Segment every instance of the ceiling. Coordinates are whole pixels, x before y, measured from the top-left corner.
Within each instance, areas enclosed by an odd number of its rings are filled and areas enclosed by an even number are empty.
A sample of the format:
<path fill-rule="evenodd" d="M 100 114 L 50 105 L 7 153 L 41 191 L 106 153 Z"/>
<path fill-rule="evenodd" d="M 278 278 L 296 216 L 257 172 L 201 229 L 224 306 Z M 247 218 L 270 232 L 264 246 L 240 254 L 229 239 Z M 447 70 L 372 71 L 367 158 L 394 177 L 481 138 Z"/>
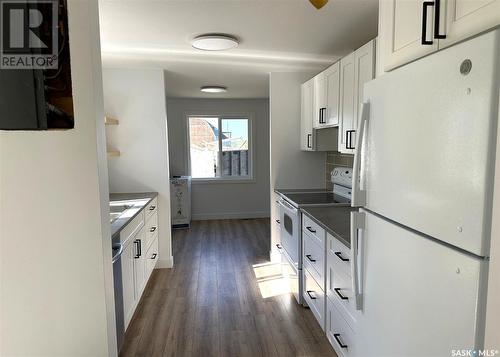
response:
<path fill-rule="evenodd" d="M 306 0 L 100 0 L 102 53 L 104 66 L 129 67 L 133 66 L 164 68 L 166 75 L 167 95 L 171 97 L 261 98 L 268 97 L 268 72 L 302 71 L 318 72 L 377 35 L 378 0 L 331 0 L 321 10 L 317 10 Z M 221 52 L 209 52 L 192 49 L 190 42 L 192 38 L 203 33 L 228 33 L 240 38 L 239 48 Z M 199 88 L 204 85 L 223 85 L 228 87 L 228 92 L 221 94 L 200 93 Z"/>

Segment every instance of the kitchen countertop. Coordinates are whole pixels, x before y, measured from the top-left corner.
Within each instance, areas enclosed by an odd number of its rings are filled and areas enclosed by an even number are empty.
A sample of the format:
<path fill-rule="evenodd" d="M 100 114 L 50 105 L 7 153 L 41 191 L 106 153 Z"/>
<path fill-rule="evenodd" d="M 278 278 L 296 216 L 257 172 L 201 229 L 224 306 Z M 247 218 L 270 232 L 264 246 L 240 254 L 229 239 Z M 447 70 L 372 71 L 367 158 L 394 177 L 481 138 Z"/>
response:
<path fill-rule="evenodd" d="M 315 189 L 274 189 L 274 192 L 280 195 L 284 195 L 292 193 L 311 193 L 318 192 L 322 193 L 326 192 L 330 192 L 333 190 L 328 190 L 325 188 L 319 188 Z"/>
<path fill-rule="evenodd" d="M 356 211 L 357 209 L 350 206 L 340 205 L 329 205 L 331 206 L 317 207 L 309 207 L 305 206 L 300 208 L 301 212 L 309 217 L 349 248 L 351 247 L 350 240 L 350 211 Z"/>
<path fill-rule="evenodd" d="M 124 211 L 122 215 L 118 217 L 115 221 L 111 223 L 111 230 L 112 238 L 115 239 L 126 225 L 137 216 L 138 213 L 156 197 L 158 196 L 158 192 L 145 192 L 143 193 L 110 193 L 110 205 L 120 205 L 120 204 L 133 206 L 132 207 Z"/>

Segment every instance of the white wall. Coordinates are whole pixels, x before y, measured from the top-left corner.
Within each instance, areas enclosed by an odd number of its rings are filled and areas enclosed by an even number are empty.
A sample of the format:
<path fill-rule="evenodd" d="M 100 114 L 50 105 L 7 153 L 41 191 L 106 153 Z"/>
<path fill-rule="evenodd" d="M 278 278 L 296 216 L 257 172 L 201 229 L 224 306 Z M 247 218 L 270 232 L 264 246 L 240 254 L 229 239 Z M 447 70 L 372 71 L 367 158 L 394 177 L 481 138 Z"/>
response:
<path fill-rule="evenodd" d="M 111 157 L 108 161 L 110 192 L 144 192 L 151 191 L 158 192 L 159 238 L 159 261 L 157 267 L 172 267 L 173 263 L 171 244 L 170 198 L 167 123 L 164 74 L 162 70 L 154 69 L 123 69 L 103 68 L 104 102 L 105 114 L 119 119 L 119 125 L 107 127 L 108 146 L 120 150 L 120 157 Z"/>
<path fill-rule="evenodd" d="M 1 264 L 0 281 L 0 356 L 110 356 L 117 355 L 114 314 L 107 178 L 104 135 L 101 68 L 97 0 L 68 0 L 69 28 L 75 119 L 75 129 L 64 131 L 30 132 L 0 132 L 0 260 Z"/>
<path fill-rule="evenodd" d="M 312 77 L 313 73 L 295 73 L 270 73 L 270 129 L 271 144 L 270 175 L 271 209 L 271 256 L 273 260 L 280 256 L 275 246 L 280 240 L 275 222 L 279 217 L 279 211 L 276 204 L 278 197 L 274 192 L 275 188 L 287 189 L 306 188 L 325 188 L 325 166 L 326 152 L 306 152 L 300 150 L 300 127 L 301 105 L 301 84 Z"/>
<path fill-rule="evenodd" d="M 210 99 L 168 98 L 167 103 L 169 122 L 169 140 L 170 170 L 172 175 L 184 175 L 188 173 L 187 120 L 188 114 L 209 115 L 249 115 L 253 118 L 254 168 L 255 182 L 237 183 L 207 183 L 193 182 L 192 189 L 192 209 L 193 219 L 245 218 L 264 217 L 269 217 L 269 99 Z"/>

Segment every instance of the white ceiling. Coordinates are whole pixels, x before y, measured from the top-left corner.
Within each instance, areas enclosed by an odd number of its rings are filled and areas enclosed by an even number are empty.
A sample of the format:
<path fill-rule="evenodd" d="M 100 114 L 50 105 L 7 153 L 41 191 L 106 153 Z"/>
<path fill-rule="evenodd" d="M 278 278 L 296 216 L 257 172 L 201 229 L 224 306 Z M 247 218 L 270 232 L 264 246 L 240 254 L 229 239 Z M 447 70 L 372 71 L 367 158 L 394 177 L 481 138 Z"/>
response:
<path fill-rule="evenodd" d="M 317 10 L 306 0 L 100 0 L 101 24 L 101 43 L 104 66 L 128 67 L 132 66 L 164 68 L 166 75 L 168 97 L 268 98 L 268 72 L 309 71 L 318 72 L 340 58 L 377 35 L 378 0 L 331 0 L 322 10 Z M 241 40 L 238 48 L 222 52 L 206 52 L 193 49 L 189 43 L 192 38 L 203 33 L 228 33 L 236 36 Z M 198 91 L 202 85 L 226 85 L 229 90 L 223 94 L 208 94 Z"/>

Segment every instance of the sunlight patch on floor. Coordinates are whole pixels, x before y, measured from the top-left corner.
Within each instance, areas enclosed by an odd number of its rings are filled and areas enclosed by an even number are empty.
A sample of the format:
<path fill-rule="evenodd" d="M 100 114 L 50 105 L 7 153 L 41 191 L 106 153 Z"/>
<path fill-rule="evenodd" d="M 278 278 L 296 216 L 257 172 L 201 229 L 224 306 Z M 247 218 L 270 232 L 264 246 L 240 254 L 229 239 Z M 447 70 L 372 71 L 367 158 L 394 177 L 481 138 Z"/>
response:
<path fill-rule="evenodd" d="M 282 273 L 282 265 L 279 263 L 270 263 L 257 264 L 253 265 L 254 272 L 259 288 L 262 298 L 267 298 L 281 295 L 290 293 L 290 285 L 288 280 Z"/>

